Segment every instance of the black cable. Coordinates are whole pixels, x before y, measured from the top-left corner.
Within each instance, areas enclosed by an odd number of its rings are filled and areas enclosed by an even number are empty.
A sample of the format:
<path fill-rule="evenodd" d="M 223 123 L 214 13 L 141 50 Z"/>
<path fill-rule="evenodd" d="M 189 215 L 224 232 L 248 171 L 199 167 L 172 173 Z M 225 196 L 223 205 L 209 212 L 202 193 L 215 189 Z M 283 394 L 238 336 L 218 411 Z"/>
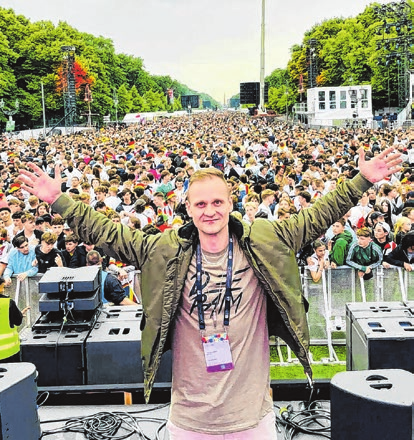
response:
<path fill-rule="evenodd" d="M 276 414 L 276 427 L 280 433 L 284 428 L 284 440 L 292 440 L 299 432 L 315 436 L 330 438 L 330 411 L 314 407 L 321 402 L 315 401 L 308 404 L 303 411 L 294 411 L 291 405 L 289 405 L 285 408 L 279 408 L 279 416 Z M 275 404 L 274 406 L 278 408 Z"/>
<path fill-rule="evenodd" d="M 171 403 L 167 403 L 165 404 L 159 405 L 153 408 L 147 408 L 140 410 L 130 411 L 126 411 L 126 413 L 131 414 L 138 414 L 155 411 L 162 409 L 169 406 L 170 404 Z M 70 420 L 70 418 L 63 418 L 61 419 L 55 419 L 43 421 L 40 421 L 40 424 L 56 423 L 63 422 Z"/>

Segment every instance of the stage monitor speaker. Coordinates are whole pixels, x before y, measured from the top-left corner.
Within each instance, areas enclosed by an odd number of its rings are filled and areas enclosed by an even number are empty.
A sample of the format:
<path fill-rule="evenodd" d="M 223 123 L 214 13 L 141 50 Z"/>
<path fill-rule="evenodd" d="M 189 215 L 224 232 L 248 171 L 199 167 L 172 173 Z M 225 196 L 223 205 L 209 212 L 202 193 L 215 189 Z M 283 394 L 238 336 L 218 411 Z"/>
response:
<path fill-rule="evenodd" d="M 36 367 L 30 363 L 6 363 L 0 365 L 0 440 L 39 440 L 41 437 L 41 432 L 36 403 L 37 394 L 36 375 L 37 377 Z"/>
<path fill-rule="evenodd" d="M 31 331 L 27 329 L 21 334 L 21 359 L 25 362 L 30 362 L 35 365 L 39 373 L 38 382 L 38 386 L 58 386 L 81 385 L 85 385 L 85 341 L 90 330 L 63 329 L 61 332 L 58 330 L 39 330 Z"/>
<path fill-rule="evenodd" d="M 332 378 L 330 387 L 331 405 L 331 439 L 336 440 L 414 440 L 413 421 L 414 375 L 406 371 L 400 370 L 376 370 L 374 371 L 356 371 L 339 373 Z"/>
<path fill-rule="evenodd" d="M 400 303 L 387 303 L 374 305 L 369 303 L 363 305 L 347 304 L 346 312 L 347 350 L 347 371 L 396 368 L 414 372 L 414 316 L 409 309 Z"/>
<path fill-rule="evenodd" d="M 91 385 L 102 384 L 127 384 L 144 383 L 141 355 L 141 334 L 140 325 L 142 316 L 137 307 L 131 306 L 123 312 L 118 308 L 114 309 L 119 311 L 103 318 L 102 313 L 100 319 L 95 325 L 86 341 L 87 383 Z M 172 370 L 171 352 L 167 351 L 162 357 L 160 365 L 155 382 L 171 382 Z M 129 316 L 132 320 L 125 320 Z M 112 316 L 120 313 L 117 317 Z"/>

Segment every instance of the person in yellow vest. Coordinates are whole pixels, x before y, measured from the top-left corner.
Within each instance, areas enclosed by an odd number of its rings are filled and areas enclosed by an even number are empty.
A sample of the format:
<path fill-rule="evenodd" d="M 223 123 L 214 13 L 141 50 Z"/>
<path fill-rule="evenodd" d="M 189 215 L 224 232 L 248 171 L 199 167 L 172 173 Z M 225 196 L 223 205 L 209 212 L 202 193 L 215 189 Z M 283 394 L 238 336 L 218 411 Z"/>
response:
<path fill-rule="evenodd" d="M 21 311 L 18 308 L 14 300 L 4 295 L 5 281 L 3 277 L 0 277 L 0 363 L 20 362 L 20 342 L 18 332 L 18 328 L 21 324 L 24 316 L 29 307 L 27 307 Z"/>

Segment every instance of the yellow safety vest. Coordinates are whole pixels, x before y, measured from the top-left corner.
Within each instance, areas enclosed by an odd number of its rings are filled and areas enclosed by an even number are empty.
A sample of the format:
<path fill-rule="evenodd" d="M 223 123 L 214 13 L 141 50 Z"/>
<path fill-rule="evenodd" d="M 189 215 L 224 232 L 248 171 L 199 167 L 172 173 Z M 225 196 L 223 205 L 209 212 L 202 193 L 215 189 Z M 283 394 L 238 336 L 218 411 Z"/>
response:
<path fill-rule="evenodd" d="M 10 302 L 10 298 L 0 298 L 0 359 L 6 359 L 18 353 L 20 349 L 20 342 L 17 327 L 11 328 L 10 325 L 9 314 Z"/>

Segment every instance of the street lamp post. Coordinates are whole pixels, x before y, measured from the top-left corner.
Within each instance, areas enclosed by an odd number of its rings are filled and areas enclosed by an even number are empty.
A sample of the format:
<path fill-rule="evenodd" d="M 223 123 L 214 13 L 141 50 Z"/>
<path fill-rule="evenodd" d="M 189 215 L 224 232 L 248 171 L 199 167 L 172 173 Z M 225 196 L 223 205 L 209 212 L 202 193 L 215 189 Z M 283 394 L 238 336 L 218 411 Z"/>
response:
<path fill-rule="evenodd" d="M 119 102 L 116 90 L 114 88 L 113 97 L 113 101 L 115 106 L 116 120 L 116 128 L 118 128 L 118 118 L 117 107 Z"/>
<path fill-rule="evenodd" d="M 286 99 L 286 123 L 288 123 L 288 97 L 289 93 L 288 89 L 288 85 L 286 83 L 286 89 L 285 93 Z"/>

